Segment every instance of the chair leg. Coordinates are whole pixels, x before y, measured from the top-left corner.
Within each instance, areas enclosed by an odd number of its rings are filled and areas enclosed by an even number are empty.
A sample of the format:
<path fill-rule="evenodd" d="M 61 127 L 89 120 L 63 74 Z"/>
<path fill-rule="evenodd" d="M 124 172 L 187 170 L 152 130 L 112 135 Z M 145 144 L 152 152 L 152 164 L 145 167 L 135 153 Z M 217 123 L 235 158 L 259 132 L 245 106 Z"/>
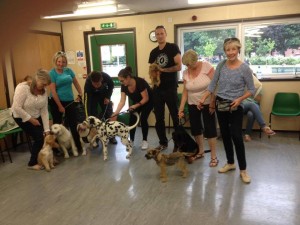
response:
<path fill-rule="evenodd" d="M 271 130 L 271 119 L 272 113 L 270 113 L 269 118 L 269 126 Z M 269 140 L 270 139 L 270 135 L 268 135 Z"/>
<path fill-rule="evenodd" d="M 1 146 L 0 147 L 0 152 L 3 163 L 5 162 L 5 160 Z"/>

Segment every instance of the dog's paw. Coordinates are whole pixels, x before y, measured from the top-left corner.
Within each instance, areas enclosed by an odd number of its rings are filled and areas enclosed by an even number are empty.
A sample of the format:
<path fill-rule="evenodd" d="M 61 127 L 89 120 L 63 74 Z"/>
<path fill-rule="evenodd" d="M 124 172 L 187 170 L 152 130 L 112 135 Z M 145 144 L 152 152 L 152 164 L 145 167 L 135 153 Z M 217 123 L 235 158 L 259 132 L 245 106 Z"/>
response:
<path fill-rule="evenodd" d="M 163 182 L 163 183 L 167 182 L 167 179 L 165 178 L 161 178 L 161 182 Z"/>
<path fill-rule="evenodd" d="M 78 152 L 75 152 L 73 155 L 77 157 L 78 156 Z"/>
<path fill-rule="evenodd" d="M 83 150 L 82 154 L 83 156 L 87 155 L 87 154 L 86 150 Z"/>
<path fill-rule="evenodd" d="M 70 158 L 70 156 L 68 155 L 64 155 L 65 160 L 66 159 Z"/>
<path fill-rule="evenodd" d="M 131 156 L 131 154 L 127 154 L 129 155 L 126 155 L 126 159 L 129 159 Z"/>
<path fill-rule="evenodd" d="M 104 157 L 104 161 L 107 161 L 108 159 L 108 157 Z"/>

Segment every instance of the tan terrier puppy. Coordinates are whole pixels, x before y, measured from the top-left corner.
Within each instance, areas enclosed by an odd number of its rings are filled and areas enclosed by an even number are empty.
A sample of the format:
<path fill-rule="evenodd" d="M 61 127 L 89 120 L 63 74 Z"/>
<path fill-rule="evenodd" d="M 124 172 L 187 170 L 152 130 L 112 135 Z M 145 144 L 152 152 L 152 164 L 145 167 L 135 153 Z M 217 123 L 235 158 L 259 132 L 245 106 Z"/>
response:
<path fill-rule="evenodd" d="M 158 149 L 151 149 L 149 150 L 148 150 L 145 156 L 148 160 L 153 159 L 155 160 L 157 164 L 160 168 L 161 169 L 160 178 L 162 182 L 167 182 L 167 166 L 177 165 L 176 166 L 182 171 L 182 176 L 183 178 L 187 177 L 188 173 L 188 170 L 186 165 L 185 156 L 182 152 L 174 152 L 169 154 L 165 154 L 161 153 Z"/>
<path fill-rule="evenodd" d="M 155 85 L 157 87 L 159 86 L 161 81 L 160 78 L 160 73 L 161 75 L 160 67 L 156 64 L 154 63 L 149 66 L 149 75 L 151 82 L 152 89 Z"/>
<path fill-rule="evenodd" d="M 52 134 L 50 134 L 45 137 L 44 142 L 43 148 L 41 149 L 38 155 L 38 165 L 43 166 L 45 167 L 46 171 L 50 172 L 54 167 L 54 159 L 53 152 L 52 148 L 59 148 L 59 144 L 56 141 L 56 136 Z"/>

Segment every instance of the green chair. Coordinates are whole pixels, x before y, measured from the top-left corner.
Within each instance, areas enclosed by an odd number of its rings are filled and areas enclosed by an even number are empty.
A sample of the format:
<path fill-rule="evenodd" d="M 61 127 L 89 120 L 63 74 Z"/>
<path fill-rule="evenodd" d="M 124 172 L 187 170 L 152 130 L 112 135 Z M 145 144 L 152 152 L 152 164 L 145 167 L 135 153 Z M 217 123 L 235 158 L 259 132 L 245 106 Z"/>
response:
<path fill-rule="evenodd" d="M 12 164 L 12 159 L 11 157 L 9 147 L 8 149 L 7 144 L 5 139 L 5 135 L 1 133 L 0 134 L 0 140 L 4 139 L 2 140 L 4 140 L 6 149 L 2 150 L 1 144 L 0 147 L 0 153 L 2 158 L 3 164 L 5 161 L 5 159 L 3 153 L 5 150 L 7 153 L 10 161 Z"/>
<path fill-rule="evenodd" d="M 275 94 L 272 110 L 269 116 L 269 125 L 271 128 L 271 124 L 272 114 L 273 116 L 286 117 L 296 117 L 300 116 L 300 103 L 299 94 L 297 93 L 284 93 L 280 92 Z M 299 141 L 300 139 L 300 127 L 299 129 Z"/>

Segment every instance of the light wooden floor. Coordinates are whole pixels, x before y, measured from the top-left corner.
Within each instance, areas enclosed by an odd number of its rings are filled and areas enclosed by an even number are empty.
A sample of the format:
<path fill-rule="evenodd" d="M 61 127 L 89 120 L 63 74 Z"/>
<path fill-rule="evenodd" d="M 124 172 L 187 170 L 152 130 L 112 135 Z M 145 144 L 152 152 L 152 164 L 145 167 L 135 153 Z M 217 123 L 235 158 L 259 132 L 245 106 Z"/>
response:
<path fill-rule="evenodd" d="M 161 183 L 158 176 L 159 171 L 154 161 L 148 161 L 144 156 L 146 151 L 141 151 L 139 147 L 141 140 L 139 127 L 138 129 L 134 152 L 130 160 L 125 159 L 125 149 L 123 145 L 109 146 L 109 160 L 104 163 L 100 147 L 94 150 L 87 156 L 73 157 L 67 160 L 63 160 L 52 172 L 27 170 L 26 166 L 29 156 L 27 145 L 20 145 L 17 151 L 13 151 L 13 164 L 9 163 L 8 158 L 5 163 L 0 162 L 0 225 L 140 225 L 226 225 L 287 225 L 300 224 L 300 143 L 297 133 L 279 133 L 270 139 L 264 136 L 260 140 L 257 135 L 252 142 L 245 144 L 248 164 L 248 170 L 252 178 L 252 183 L 248 185 L 241 182 L 238 170 L 219 175 L 216 168 L 210 168 L 208 165 L 210 158 L 209 154 L 189 166 L 190 173 L 187 179 L 181 178 L 179 172 L 173 167 L 168 168 L 169 182 Z M 218 140 L 218 156 L 220 160 L 219 167 L 226 162 L 221 140 Z M 157 135 L 152 127 L 149 136 L 151 146 L 155 147 L 157 143 Z M 169 153 L 174 146 L 170 141 Z"/>

